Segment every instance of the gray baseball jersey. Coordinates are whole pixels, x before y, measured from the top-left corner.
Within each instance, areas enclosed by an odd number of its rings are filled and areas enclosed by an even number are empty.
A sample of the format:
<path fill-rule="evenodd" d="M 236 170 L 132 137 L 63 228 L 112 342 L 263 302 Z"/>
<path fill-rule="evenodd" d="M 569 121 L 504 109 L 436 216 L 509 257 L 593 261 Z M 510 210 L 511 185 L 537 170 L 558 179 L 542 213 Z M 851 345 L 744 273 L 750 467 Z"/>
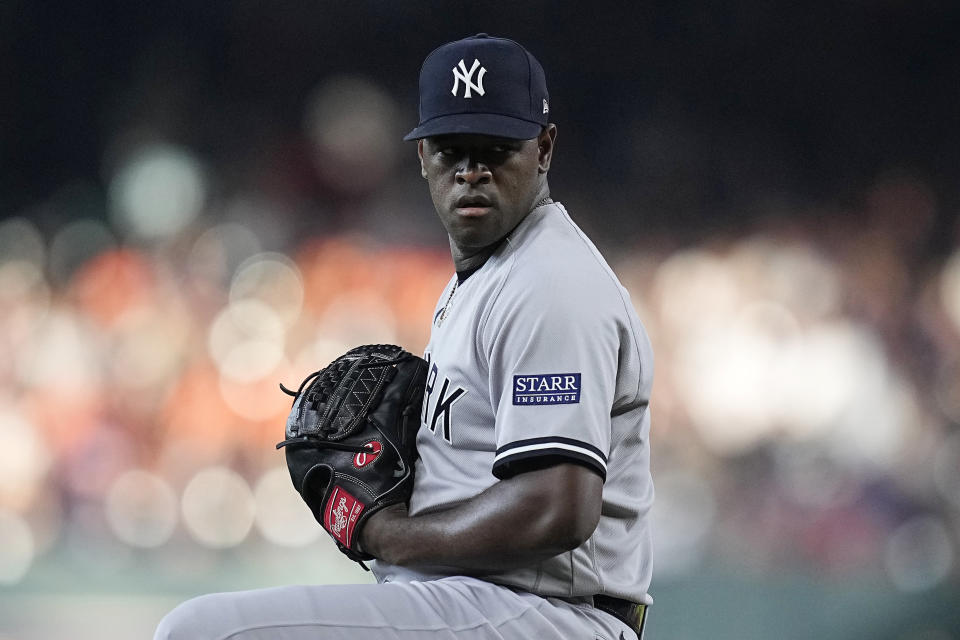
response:
<path fill-rule="evenodd" d="M 570 597 L 604 594 L 650 604 L 651 540 L 648 513 L 654 497 L 649 465 L 649 400 L 652 381 L 652 350 L 627 293 L 596 248 L 557 202 L 537 207 L 520 223 L 482 267 L 459 284 L 454 277 L 439 299 L 426 356 L 430 366 L 417 445 L 420 454 L 410 506 L 412 515 L 448 508 L 477 494 L 498 481 L 538 465 L 569 461 L 587 466 L 604 478 L 601 518 L 593 535 L 582 546 L 531 567 L 486 576 L 487 580 L 545 596 Z M 443 574 L 427 567 L 410 570 L 375 561 L 372 568 L 380 581 L 426 580 Z"/>
<path fill-rule="evenodd" d="M 601 518 L 595 533 L 581 547 L 529 568 L 490 576 L 482 580 L 372 562 L 380 585 L 305 585 L 205 595 L 181 604 L 160 621 L 154 640 L 270 640 L 422 638 L 512 639 L 549 637 L 612 640 L 633 636 L 624 622 L 595 608 L 588 597 L 600 593 L 646 603 L 651 572 L 648 512 L 653 498 L 648 443 L 652 359 L 649 341 L 622 287 L 595 248 L 558 203 L 535 208 L 479 271 L 460 284 L 448 302 L 454 281 L 443 292 L 426 355 L 431 364 L 418 443 L 420 457 L 410 509 L 413 514 L 442 509 L 466 499 L 533 464 L 558 460 L 583 463 L 605 478 Z"/>

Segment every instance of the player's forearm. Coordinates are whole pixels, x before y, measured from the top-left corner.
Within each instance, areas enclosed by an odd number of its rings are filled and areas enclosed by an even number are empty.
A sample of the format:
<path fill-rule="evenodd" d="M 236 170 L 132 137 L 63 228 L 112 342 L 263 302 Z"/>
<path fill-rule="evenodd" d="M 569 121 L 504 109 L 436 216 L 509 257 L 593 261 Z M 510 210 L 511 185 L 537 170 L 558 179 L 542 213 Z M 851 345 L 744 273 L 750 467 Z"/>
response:
<path fill-rule="evenodd" d="M 443 565 L 477 573 L 499 571 L 532 565 L 578 546 L 593 532 L 599 518 L 601 482 L 591 471 L 572 465 L 558 466 L 525 474 L 497 483 L 477 496 L 445 511 L 409 517 L 404 509 L 390 509 L 373 516 L 362 530 L 363 549 L 388 562 L 401 565 Z"/>
<path fill-rule="evenodd" d="M 364 535 L 364 548 L 377 557 L 393 564 L 404 565 L 440 565 L 478 572 L 504 570 L 533 564 L 562 552 L 577 545 L 561 540 L 555 529 L 551 531 L 534 517 L 529 521 L 523 521 L 524 529 L 518 532 L 522 516 L 517 513 L 503 512 L 491 513 L 486 509 L 480 514 L 474 513 L 479 501 L 475 499 L 446 511 L 409 517 L 405 511 L 395 511 L 375 535 Z"/>

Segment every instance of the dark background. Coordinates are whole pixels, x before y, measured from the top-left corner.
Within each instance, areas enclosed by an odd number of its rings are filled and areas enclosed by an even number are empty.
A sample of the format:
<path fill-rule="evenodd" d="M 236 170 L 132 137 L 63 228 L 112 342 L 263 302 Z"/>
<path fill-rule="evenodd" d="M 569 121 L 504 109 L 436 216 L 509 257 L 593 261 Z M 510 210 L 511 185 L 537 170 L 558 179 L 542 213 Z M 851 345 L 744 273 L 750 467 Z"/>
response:
<path fill-rule="evenodd" d="M 8 215 L 50 194 L 67 181 L 103 179 L 103 155 L 116 131 L 147 120 L 158 134 L 190 147 L 212 163 L 294 141 L 299 134 L 305 97 L 321 78 L 332 73 L 357 73 L 376 78 L 398 101 L 413 126 L 419 61 L 437 44 L 481 31 L 517 38 L 545 62 L 563 154 L 555 169 L 555 184 L 590 184 L 598 206 L 635 212 L 614 217 L 618 229 L 634 234 L 651 227 L 707 229 L 732 225 L 763 215 L 762 202 L 789 200 L 793 215 L 813 215 L 813 204 L 854 201 L 876 176 L 888 170 L 922 174 L 943 202 L 938 224 L 946 232 L 957 207 L 957 168 L 960 164 L 960 82 L 960 9 L 956 3 L 849 0 L 835 3 L 765 2 L 708 3 L 683 0 L 668 3 L 582 3 L 202 2 L 122 3 L 6 2 L 0 10 L 0 56 L 5 97 L 0 108 L 0 212 Z"/>

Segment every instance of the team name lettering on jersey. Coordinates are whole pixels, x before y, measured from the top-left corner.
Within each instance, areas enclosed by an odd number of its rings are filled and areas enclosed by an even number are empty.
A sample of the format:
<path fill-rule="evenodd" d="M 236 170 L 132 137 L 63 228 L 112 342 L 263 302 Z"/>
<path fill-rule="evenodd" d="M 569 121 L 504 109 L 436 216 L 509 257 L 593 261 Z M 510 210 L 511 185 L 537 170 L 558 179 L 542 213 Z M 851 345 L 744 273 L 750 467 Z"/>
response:
<path fill-rule="evenodd" d="M 432 433 L 436 433 L 438 420 L 442 422 L 442 436 L 447 443 L 452 443 L 452 427 L 453 423 L 452 410 L 454 403 L 468 391 L 460 386 L 452 388 L 448 378 L 444 377 L 441 385 L 437 392 L 437 396 L 433 397 L 439 375 L 439 370 L 436 363 L 431 363 L 430 353 L 426 353 L 425 358 L 430 368 L 425 386 L 422 413 L 422 422 Z"/>
<path fill-rule="evenodd" d="M 529 405 L 572 404 L 580 402 L 581 384 L 581 373 L 563 373 L 555 374 L 513 375 L 513 405 Z"/>

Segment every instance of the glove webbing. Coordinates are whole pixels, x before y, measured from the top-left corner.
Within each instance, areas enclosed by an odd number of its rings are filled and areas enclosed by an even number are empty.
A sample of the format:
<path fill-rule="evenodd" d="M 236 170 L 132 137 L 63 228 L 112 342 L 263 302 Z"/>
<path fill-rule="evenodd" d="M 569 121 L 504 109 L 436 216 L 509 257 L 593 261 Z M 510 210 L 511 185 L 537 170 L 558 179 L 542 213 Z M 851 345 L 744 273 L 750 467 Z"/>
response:
<path fill-rule="evenodd" d="M 396 374 L 395 364 L 400 361 L 397 348 L 386 345 L 370 345 L 352 350 L 323 369 L 309 374 L 295 393 L 280 383 L 281 390 L 295 398 L 294 405 L 304 392 L 291 437 L 278 444 L 277 448 L 296 443 L 341 450 L 359 452 L 365 451 L 364 447 L 341 444 L 334 446 L 334 442 L 345 438 L 357 430 L 371 410 L 378 404 L 384 387 Z M 316 427 L 305 434 L 296 427 L 304 424 L 304 412 L 322 410 L 322 415 L 311 421 Z"/>

